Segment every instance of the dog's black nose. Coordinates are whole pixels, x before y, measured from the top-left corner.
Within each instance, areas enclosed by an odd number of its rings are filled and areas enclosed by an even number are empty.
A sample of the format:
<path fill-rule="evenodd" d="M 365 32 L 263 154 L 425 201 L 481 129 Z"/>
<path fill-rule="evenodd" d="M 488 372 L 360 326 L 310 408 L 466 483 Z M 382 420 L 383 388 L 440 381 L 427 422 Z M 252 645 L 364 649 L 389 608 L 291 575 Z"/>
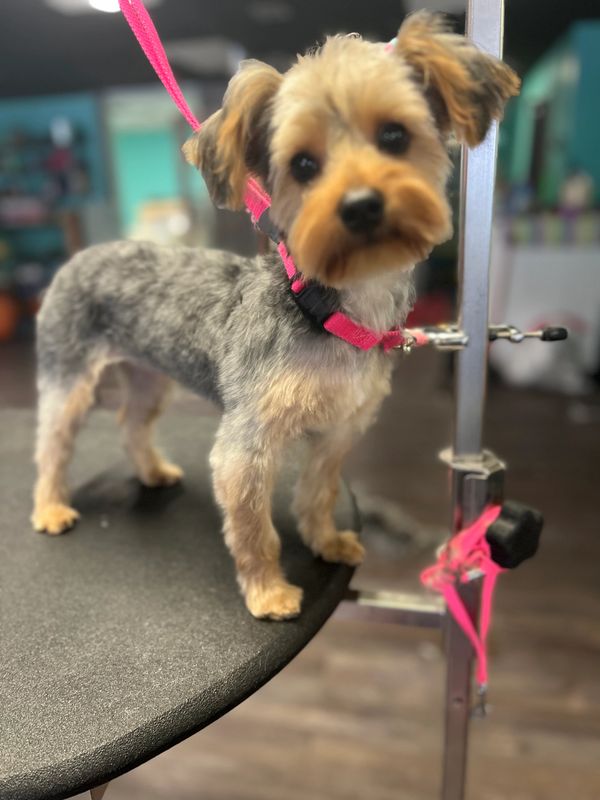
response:
<path fill-rule="evenodd" d="M 372 231 L 382 222 L 384 209 L 384 200 L 381 193 L 373 189 L 365 188 L 348 191 L 343 197 L 338 210 L 344 224 L 352 233 L 367 233 Z"/>

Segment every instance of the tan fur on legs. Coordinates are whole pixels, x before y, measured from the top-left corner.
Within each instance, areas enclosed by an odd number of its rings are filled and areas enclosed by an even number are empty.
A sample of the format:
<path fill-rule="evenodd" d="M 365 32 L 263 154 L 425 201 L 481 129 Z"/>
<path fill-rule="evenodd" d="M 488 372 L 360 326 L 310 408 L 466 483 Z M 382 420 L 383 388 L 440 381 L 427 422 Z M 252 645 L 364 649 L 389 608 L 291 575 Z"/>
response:
<path fill-rule="evenodd" d="M 298 616 L 301 607 L 302 590 L 286 581 L 279 562 L 280 552 L 280 541 L 271 519 L 271 499 L 274 469 L 274 452 L 263 446 L 259 449 L 236 449 L 234 433 L 224 424 L 220 429 L 210 459 L 213 470 L 215 495 L 224 513 L 224 526 L 225 542 L 235 561 L 238 582 L 249 610 L 255 617 L 280 620 Z"/>
<path fill-rule="evenodd" d="M 372 395 L 367 402 L 357 408 L 347 421 L 321 433 L 314 434 L 309 442 L 308 458 L 296 486 L 293 505 L 293 510 L 298 520 L 298 528 L 303 540 L 315 554 L 328 561 L 356 566 L 364 560 L 365 550 L 354 531 L 338 531 L 334 519 L 335 506 L 338 497 L 342 463 L 357 437 L 371 425 L 383 399 L 390 392 L 389 377 L 380 376 L 371 383 Z"/>
<path fill-rule="evenodd" d="M 120 371 L 126 395 L 125 402 L 120 414 L 119 420 L 123 430 L 126 449 L 136 468 L 139 479 L 145 486 L 154 487 L 172 485 L 183 478 L 183 471 L 177 466 L 167 461 L 156 448 L 153 443 L 154 428 L 156 420 L 165 407 L 173 383 L 166 375 L 131 363 L 126 362 L 120 365 Z"/>
<path fill-rule="evenodd" d="M 344 458 L 351 446 L 353 439 L 351 429 L 345 428 L 313 436 L 309 444 L 309 457 L 296 486 L 293 509 L 298 521 L 298 528 L 303 540 L 315 554 L 328 561 L 356 566 L 362 562 L 365 552 L 354 531 L 338 531 L 334 519 L 334 512 L 339 490 L 341 466 Z"/>
<path fill-rule="evenodd" d="M 79 515 L 69 504 L 69 496 L 66 481 L 66 472 L 72 455 L 75 436 L 94 400 L 94 391 L 106 361 L 98 358 L 90 367 L 87 372 L 68 388 L 48 385 L 40 385 L 39 416 L 35 460 L 39 472 L 34 492 L 34 508 L 31 520 L 35 530 L 55 535 L 62 533 L 73 526 Z"/>

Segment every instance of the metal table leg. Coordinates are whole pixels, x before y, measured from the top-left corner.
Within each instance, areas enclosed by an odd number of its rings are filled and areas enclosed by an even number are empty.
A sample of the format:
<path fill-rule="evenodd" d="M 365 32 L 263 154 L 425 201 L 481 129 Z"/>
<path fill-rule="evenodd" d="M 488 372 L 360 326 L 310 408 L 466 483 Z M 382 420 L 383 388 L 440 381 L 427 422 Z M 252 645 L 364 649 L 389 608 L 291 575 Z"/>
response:
<path fill-rule="evenodd" d="M 90 796 L 91 800 L 102 800 L 104 796 L 109 785 L 108 783 L 90 790 Z"/>

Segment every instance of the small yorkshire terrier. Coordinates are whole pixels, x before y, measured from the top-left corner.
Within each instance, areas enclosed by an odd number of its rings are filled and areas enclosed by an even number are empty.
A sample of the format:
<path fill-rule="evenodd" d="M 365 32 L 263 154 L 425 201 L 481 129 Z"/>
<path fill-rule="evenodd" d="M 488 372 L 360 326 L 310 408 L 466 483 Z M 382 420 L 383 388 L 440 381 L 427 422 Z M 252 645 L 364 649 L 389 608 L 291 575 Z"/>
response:
<path fill-rule="evenodd" d="M 224 252 L 171 248 L 131 241 L 94 246 L 78 254 L 60 270 L 46 295 L 38 320 L 39 421 L 36 454 L 38 472 L 32 521 L 36 530 L 58 535 L 72 526 L 79 515 L 70 505 L 65 475 L 77 431 L 94 400 L 94 389 L 106 364 L 119 361 L 126 392 L 120 419 L 127 449 L 142 483 L 153 487 L 179 482 L 183 472 L 160 454 L 153 444 L 153 424 L 162 410 L 171 378 L 218 402 L 224 413 L 210 457 L 216 498 L 223 512 L 225 541 L 235 561 L 239 584 L 249 611 L 258 618 L 287 619 L 300 613 L 302 590 L 287 581 L 279 563 L 280 541 L 271 519 L 271 496 L 278 457 L 289 441 L 307 435 L 309 457 L 296 487 L 294 507 L 302 540 L 325 561 L 359 565 L 365 553 L 354 531 L 337 531 L 333 515 L 342 461 L 356 437 L 368 427 L 389 390 L 393 359 L 381 346 L 365 351 L 329 333 L 297 303 L 278 255 L 244 258 Z M 300 58 L 285 74 L 257 61 L 244 61 L 228 86 L 222 106 L 184 146 L 185 157 L 201 171 L 213 200 L 220 207 L 240 209 L 249 176 L 259 180 L 272 197 L 271 220 L 303 276 L 352 321 L 380 332 L 402 324 L 411 305 L 413 265 L 451 235 L 451 214 L 446 195 L 449 137 L 474 147 L 483 140 L 492 121 L 501 118 L 506 99 L 518 93 L 519 79 L 509 67 L 448 30 L 439 16 L 419 12 L 407 18 L 391 46 L 367 42 L 354 35 L 328 38 L 322 47 Z"/>

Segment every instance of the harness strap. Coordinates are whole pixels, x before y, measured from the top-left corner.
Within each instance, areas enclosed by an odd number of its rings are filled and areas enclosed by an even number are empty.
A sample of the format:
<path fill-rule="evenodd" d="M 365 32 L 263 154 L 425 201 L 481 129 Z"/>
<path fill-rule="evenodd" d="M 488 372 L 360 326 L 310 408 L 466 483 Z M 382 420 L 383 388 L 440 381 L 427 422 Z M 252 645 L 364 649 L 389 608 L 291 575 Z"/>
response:
<path fill-rule="evenodd" d="M 403 333 L 398 329 L 393 329 L 380 334 L 357 324 L 344 314 L 340 312 L 334 312 L 326 321 L 323 326 L 329 332 L 349 342 L 361 350 L 369 350 L 381 344 L 385 352 L 394 347 L 399 347 L 404 341 Z"/>

